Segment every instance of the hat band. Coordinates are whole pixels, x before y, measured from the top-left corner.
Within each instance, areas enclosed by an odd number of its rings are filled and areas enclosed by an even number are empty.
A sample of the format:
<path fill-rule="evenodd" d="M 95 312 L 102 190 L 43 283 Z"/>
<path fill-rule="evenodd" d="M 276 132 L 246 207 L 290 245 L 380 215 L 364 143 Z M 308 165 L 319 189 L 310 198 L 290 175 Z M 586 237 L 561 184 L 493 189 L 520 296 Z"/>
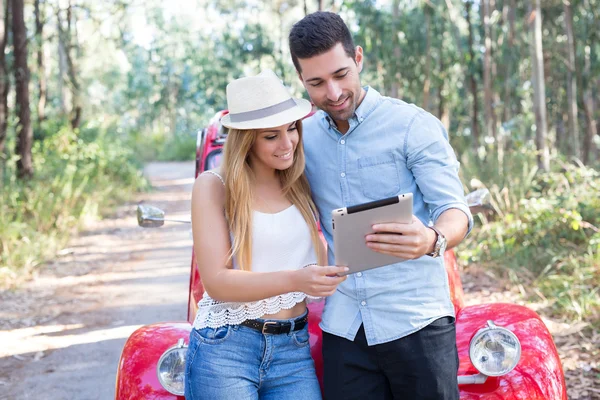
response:
<path fill-rule="evenodd" d="M 267 117 L 287 110 L 297 105 L 293 98 L 274 105 L 264 108 L 245 112 L 237 113 L 230 113 L 230 121 L 236 123 L 249 121 Z"/>

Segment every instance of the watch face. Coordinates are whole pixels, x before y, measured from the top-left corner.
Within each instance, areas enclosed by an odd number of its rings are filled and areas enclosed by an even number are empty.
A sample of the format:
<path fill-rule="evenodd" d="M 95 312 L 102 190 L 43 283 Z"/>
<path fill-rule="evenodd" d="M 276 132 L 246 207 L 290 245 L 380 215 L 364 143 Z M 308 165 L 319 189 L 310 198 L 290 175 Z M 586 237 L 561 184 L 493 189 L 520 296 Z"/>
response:
<path fill-rule="evenodd" d="M 447 245 L 447 244 L 446 240 L 443 240 L 441 244 L 439 252 L 441 256 L 442 254 L 443 256 L 444 251 L 445 252 Z"/>
<path fill-rule="evenodd" d="M 443 236 L 438 235 L 438 239 L 436 243 L 436 257 L 443 256 L 447 246 L 447 241 L 445 237 Z"/>
<path fill-rule="evenodd" d="M 440 253 L 444 253 L 445 250 L 446 252 L 446 246 L 448 246 L 448 241 L 447 241 L 445 236 L 441 236 L 440 239 Z"/>

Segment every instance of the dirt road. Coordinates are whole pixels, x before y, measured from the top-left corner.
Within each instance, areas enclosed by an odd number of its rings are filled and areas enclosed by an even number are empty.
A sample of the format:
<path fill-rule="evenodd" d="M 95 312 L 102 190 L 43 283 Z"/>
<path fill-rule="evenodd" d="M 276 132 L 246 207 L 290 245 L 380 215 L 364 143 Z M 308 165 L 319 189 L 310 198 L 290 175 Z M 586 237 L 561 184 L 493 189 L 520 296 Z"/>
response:
<path fill-rule="evenodd" d="M 121 350 L 128 336 L 141 325 L 162 321 L 186 319 L 189 269 L 192 242 L 190 226 L 185 224 L 173 224 L 157 229 L 144 229 L 137 227 L 135 217 L 135 203 L 119 207 L 114 217 L 92 224 L 78 237 L 33 281 L 15 292 L 0 292 L 0 399 L 66 399 L 114 399 L 115 376 Z M 139 200 L 162 207 L 172 216 L 189 218 L 189 202 L 194 166 L 190 163 L 158 163 L 148 165 L 145 171 L 156 191 L 139 195 Z"/>

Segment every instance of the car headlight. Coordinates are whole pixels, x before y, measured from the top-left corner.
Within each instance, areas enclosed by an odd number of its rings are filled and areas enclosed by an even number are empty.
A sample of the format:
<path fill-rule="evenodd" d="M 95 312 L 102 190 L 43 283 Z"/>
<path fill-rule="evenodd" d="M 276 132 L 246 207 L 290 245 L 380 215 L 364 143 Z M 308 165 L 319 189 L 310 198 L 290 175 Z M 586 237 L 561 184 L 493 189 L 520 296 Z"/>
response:
<path fill-rule="evenodd" d="M 509 330 L 505 328 L 497 326 L 492 321 L 488 321 L 488 326 L 478 331 L 471 340 L 470 345 L 469 354 L 471 362 L 480 373 L 489 376 L 502 376 L 514 369 L 520 359 L 521 353 L 521 346 L 519 341 L 515 334 Z"/>
<path fill-rule="evenodd" d="M 184 342 L 184 339 L 179 339 L 177 344 L 164 352 L 160 358 L 157 365 L 157 373 L 159 381 L 166 390 L 172 394 L 180 396 L 184 395 L 186 353 L 187 351 L 187 347 Z"/>

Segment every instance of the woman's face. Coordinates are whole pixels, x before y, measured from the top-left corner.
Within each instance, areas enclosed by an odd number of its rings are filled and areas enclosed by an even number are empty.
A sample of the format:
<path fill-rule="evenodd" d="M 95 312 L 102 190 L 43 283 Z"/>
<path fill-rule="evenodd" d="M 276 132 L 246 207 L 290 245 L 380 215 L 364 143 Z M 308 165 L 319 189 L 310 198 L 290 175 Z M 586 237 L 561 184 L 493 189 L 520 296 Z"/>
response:
<path fill-rule="evenodd" d="M 293 165 L 295 151 L 299 141 L 299 134 L 296 121 L 278 127 L 258 130 L 256 138 L 250 152 L 250 158 L 253 166 L 256 167 L 262 166 L 278 170 L 285 170 L 289 168 Z"/>

